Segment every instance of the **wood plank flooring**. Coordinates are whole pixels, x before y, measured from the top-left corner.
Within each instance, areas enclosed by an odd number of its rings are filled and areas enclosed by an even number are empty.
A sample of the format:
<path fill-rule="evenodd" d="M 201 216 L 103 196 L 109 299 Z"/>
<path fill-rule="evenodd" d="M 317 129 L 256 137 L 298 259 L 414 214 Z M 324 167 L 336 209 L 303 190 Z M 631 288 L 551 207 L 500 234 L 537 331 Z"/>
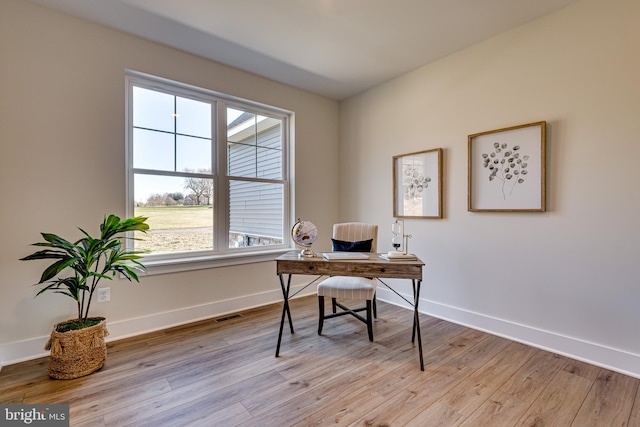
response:
<path fill-rule="evenodd" d="M 70 403 L 71 426 L 353 426 L 604 426 L 640 426 L 640 380 L 421 314 L 425 371 L 419 369 L 418 350 L 411 342 L 411 311 L 380 302 L 374 328 L 374 343 L 367 340 L 365 325 L 347 316 L 326 321 L 322 336 L 317 335 L 317 298 L 305 297 L 291 301 L 295 332 L 292 336 L 285 326 L 280 357 L 274 357 L 281 309 L 281 303 L 242 312 L 241 317 L 221 322 L 213 319 L 108 344 L 106 367 L 88 377 L 72 380 L 50 380 L 47 374 L 47 358 L 6 366 L 0 373 L 0 403 Z"/>

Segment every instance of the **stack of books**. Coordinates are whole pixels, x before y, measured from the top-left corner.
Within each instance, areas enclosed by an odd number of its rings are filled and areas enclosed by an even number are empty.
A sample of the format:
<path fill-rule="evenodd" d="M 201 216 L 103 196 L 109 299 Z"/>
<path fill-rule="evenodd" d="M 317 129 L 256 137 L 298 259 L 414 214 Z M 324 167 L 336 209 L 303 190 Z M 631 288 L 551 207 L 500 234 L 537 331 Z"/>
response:
<path fill-rule="evenodd" d="M 380 258 L 389 261 L 404 261 L 417 260 L 417 257 L 413 254 L 407 254 L 392 252 L 384 254 L 380 254 Z"/>

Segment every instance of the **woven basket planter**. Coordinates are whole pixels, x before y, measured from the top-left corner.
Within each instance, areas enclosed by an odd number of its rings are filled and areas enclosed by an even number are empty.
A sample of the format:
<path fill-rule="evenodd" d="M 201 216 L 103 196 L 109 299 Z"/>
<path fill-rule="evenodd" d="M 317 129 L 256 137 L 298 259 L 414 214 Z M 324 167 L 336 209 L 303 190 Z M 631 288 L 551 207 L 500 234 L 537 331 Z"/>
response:
<path fill-rule="evenodd" d="M 102 317 L 94 317 L 87 320 L 100 320 L 99 324 L 83 329 L 64 332 L 57 332 L 57 327 L 75 320 L 69 320 L 55 325 L 45 349 L 50 350 L 49 377 L 56 379 L 73 379 L 88 375 L 102 367 L 106 359 L 106 346 L 104 338 L 109 335 L 106 326 L 106 319 Z"/>

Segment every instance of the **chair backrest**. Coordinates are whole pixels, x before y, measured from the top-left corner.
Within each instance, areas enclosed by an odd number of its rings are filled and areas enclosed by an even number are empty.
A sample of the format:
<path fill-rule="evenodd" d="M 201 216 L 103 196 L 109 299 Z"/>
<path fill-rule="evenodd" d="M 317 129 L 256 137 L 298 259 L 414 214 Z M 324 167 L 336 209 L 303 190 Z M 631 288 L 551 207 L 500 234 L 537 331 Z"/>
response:
<path fill-rule="evenodd" d="M 377 244 L 378 225 L 355 222 L 351 222 L 345 223 L 334 224 L 333 229 L 333 238 L 339 240 L 351 242 L 373 239 L 372 243 L 371 252 L 377 252 Z"/>

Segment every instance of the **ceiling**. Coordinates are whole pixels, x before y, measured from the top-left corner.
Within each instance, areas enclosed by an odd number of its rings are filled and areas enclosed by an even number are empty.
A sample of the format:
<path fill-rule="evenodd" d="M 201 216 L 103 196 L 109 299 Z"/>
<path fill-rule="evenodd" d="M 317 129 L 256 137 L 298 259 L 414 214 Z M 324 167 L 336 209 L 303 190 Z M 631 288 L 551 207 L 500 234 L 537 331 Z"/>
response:
<path fill-rule="evenodd" d="M 474 44 L 575 2 L 577 0 L 179 0 L 29 0 L 34 3 L 148 39 L 281 82 L 338 100 L 346 98 Z"/>

